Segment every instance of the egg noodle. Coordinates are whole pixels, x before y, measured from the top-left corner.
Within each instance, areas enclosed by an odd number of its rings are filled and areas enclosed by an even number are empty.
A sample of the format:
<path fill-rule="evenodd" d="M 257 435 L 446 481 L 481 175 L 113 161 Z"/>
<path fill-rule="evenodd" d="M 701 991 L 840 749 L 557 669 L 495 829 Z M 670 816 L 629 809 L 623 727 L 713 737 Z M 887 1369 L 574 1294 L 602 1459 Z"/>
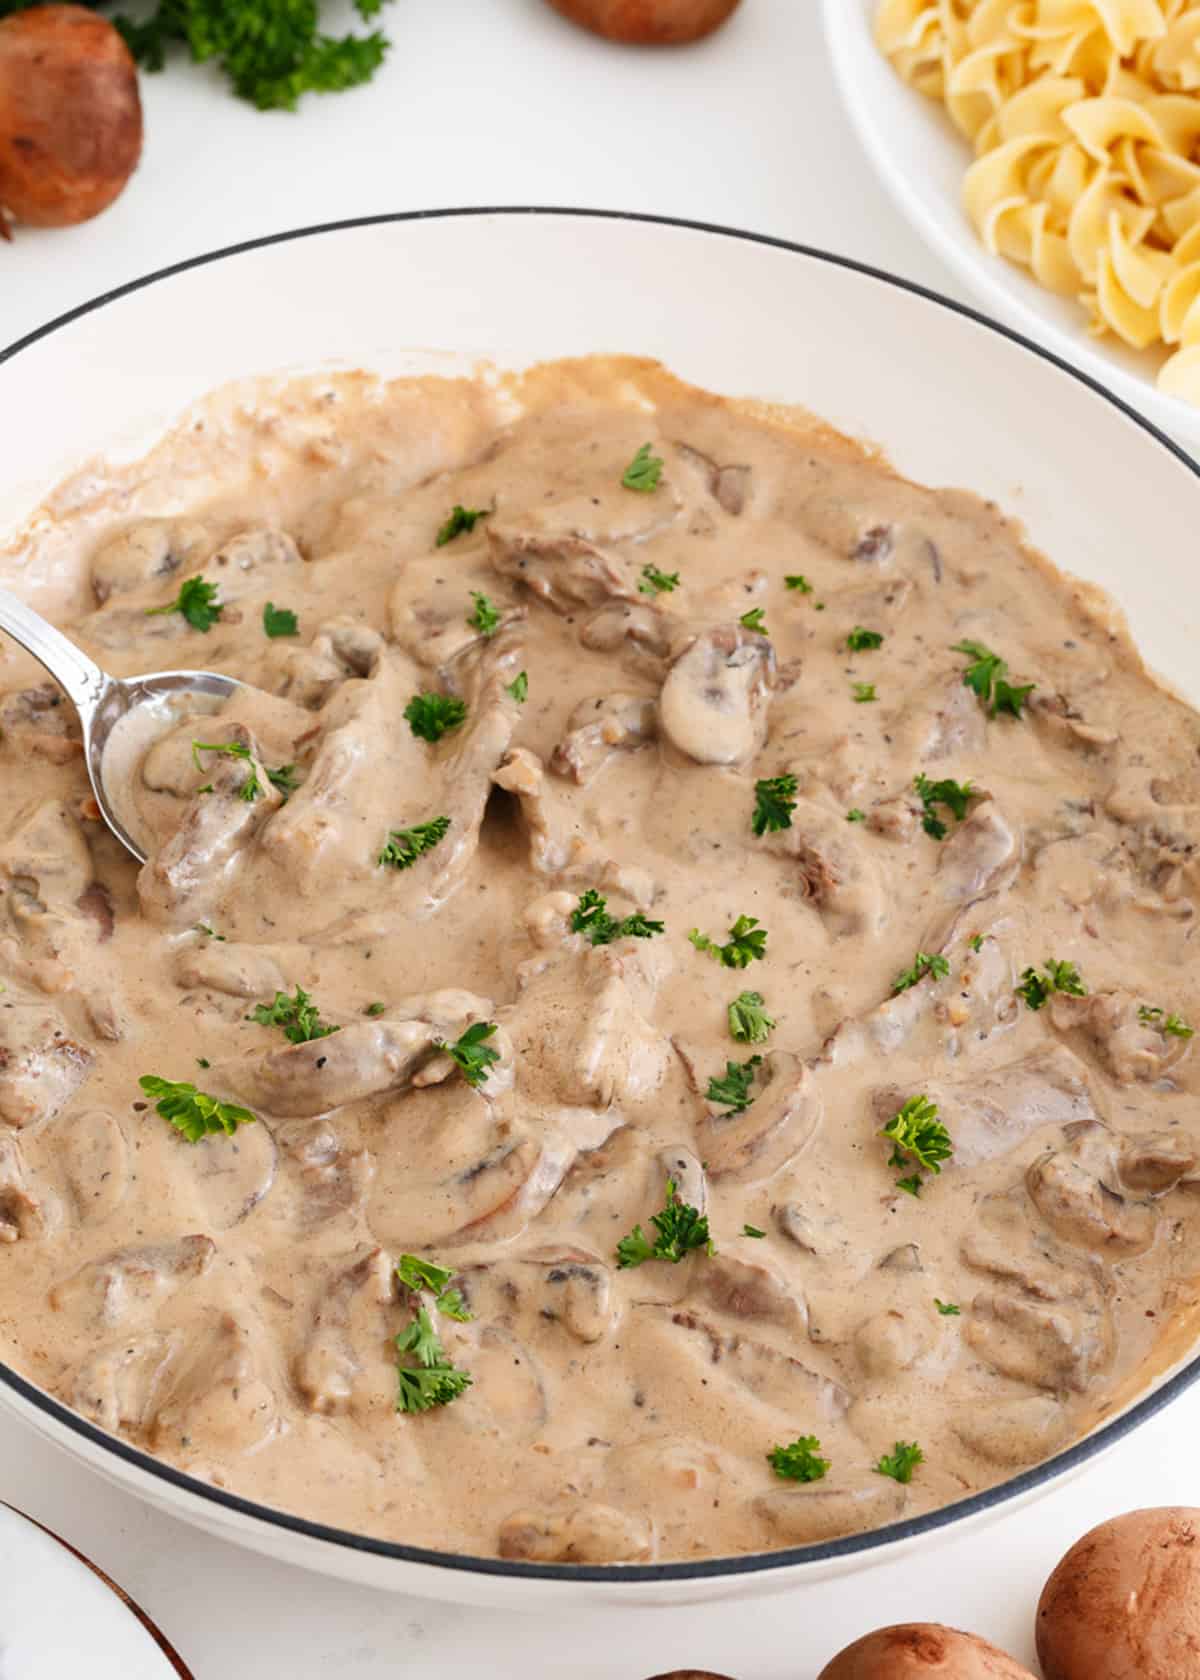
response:
<path fill-rule="evenodd" d="M 1097 336 L 1111 332 L 1138 350 L 1160 343 L 1172 349 L 1158 373 L 1159 388 L 1200 405 L 1200 0 L 882 0 L 876 16 L 876 42 L 908 82 L 944 105 L 977 153 L 964 179 L 964 205 L 987 249 L 1028 267 L 1044 288 L 1081 299 Z"/>

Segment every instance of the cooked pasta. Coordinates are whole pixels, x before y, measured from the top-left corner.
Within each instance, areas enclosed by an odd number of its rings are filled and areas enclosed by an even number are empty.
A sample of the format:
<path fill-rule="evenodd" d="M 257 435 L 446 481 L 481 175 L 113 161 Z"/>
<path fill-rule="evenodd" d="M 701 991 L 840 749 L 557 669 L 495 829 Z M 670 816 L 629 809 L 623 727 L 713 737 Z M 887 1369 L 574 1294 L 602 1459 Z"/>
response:
<path fill-rule="evenodd" d="M 1200 0 L 881 0 L 876 17 L 876 41 L 907 82 L 941 103 L 976 151 L 963 186 L 965 210 L 988 250 L 1025 266 L 1047 290 L 1080 298 L 1096 335 L 1112 334 L 1136 349 L 1167 348 L 1157 380 L 1161 389 L 1200 405 Z"/>

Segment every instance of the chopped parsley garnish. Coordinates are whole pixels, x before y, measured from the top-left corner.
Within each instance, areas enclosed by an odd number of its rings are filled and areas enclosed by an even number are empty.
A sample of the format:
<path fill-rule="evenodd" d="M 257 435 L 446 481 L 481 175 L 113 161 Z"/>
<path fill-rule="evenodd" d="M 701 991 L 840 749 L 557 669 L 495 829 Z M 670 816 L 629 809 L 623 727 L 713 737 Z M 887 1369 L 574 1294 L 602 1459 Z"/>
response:
<path fill-rule="evenodd" d="M 403 715 L 410 725 L 413 735 L 432 743 L 438 742 L 444 734 L 461 726 L 467 715 L 466 704 L 457 697 L 434 693 L 422 693 L 413 696 L 405 708 Z"/>
<path fill-rule="evenodd" d="M 927 834 L 939 841 L 945 838 L 948 831 L 946 823 L 935 814 L 934 806 L 941 805 L 949 809 L 957 822 L 965 819 L 974 790 L 970 781 L 960 783 L 951 779 L 932 781 L 922 773 L 914 778 L 913 786 L 923 806 L 922 826 Z"/>
<path fill-rule="evenodd" d="M 499 1053 L 484 1042 L 496 1033 L 496 1023 L 476 1022 L 466 1029 L 454 1045 L 437 1039 L 433 1047 L 448 1054 L 458 1067 L 467 1083 L 478 1089 L 486 1080 L 491 1066 L 500 1060 Z"/>
<path fill-rule="evenodd" d="M 757 1070 L 761 1066 L 763 1058 L 756 1054 L 743 1064 L 727 1061 L 725 1076 L 710 1078 L 706 1094 L 708 1100 L 729 1107 L 732 1113 L 739 1113 L 745 1110 L 753 1100 L 750 1094 Z"/>
<path fill-rule="evenodd" d="M 489 510 L 469 509 L 456 504 L 447 518 L 438 530 L 435 541 L 436 548 L 444 546 L 462 534 L 472 532 L 478 520 L 488 517 Z"/>
<path fill-rule="evenodd" d="M 731 1035 L 736 1041 L 744 1043 L 764 1043 L 777 1023 L 766 1011 L 762 993 L 747 990 L 740 993 L 728 1006 L 728 1022 Z"/>
<path fill-rule="evenodd" d="M 798 785 L 796 775 L 785 773 L 773 778 L 757 780 L 755 784 L 756 805 L 752 818 L 752 831 L 757 836 L 791 827 Z"/>
<path fill-rule="evenodd" d="M 878 698 L 874 683 L 854 682 L 852 686 L 854 702 L 858 704 L 876 702 Z"/>
<path fill-rule="evenodd" d="M 486 594 L 479 591 L 471 591 L 471 597 L 474 604 L 473 610 L 466 618 L 466 623 L 486 636 L 491 636 L 499 625 L 502 616 Z"/>
<path fill-rule="evenodd" d="M 968 942 L 971 949 L 977 953 L 981 951 L 984 937 L 982 934 L 975 934 Z"/>
<path fill-rule="evenodd" d="M 207 923 L 196 923 L 195 930 L 204 934 L 207 936 L 220 942 L 226 942 L 226 936 L 219 934 Z"/>
<path fill-rule="evenodd" d="M 756 1239 L 765 1239 L 767 1234 L 765 1231 L 749 1224 L 743 1224 L 742 1234 L 746 1237 Z"/>
<path fill-rule="evenodd" d="M 961 1316 L 961 1309 L 958 1305 L 951 1303 L 946 1303 L 935 1297 L 934 1302 L 937 1312 L 942 1316 Z"/>
<path fill-rule="evenodd" d="M 389 832 L 377 860 L 379 866 L 404 870 L 409 868 L 424 854 L 436 847 L 448 832 L 451 820 L 448 816 L 442 815 L 422 824 Z"/>
<path fill-rule="evenodd" d="M 398 1384 L 396 1411 L 408 1413 L 421 1413 L 450 1403 L 461 1396 L 472 1383 L 470 1374 L 455 1368 L 449 1360 L 427 1309 L 423 1306 L 418 1308 L 412 1323 L 395 1337 L 397 1356 L 414 1358 L 417 1362 L 415 1366 L 398 1363 Z"/>
<path fill-rule="evenodd" d="M 745 969 L 753 959 L 765 959 L 766 951 L 767 930 L 760 927 L 757 918 L 740 915 L 729 931 L 729 941 L 724 945 L 719 945 L 695 928 L 687 936 L 696 949 L 710 954 L 726 967 Z"/>
<path fill-rule="evenodd" d="M 911 1482 L 914 1470 L 924 1461 L 924 1455 L 920 1447 L 914 1442 L 908 1443 L 897 1441 L 891 1454 L 884 1454 L 874 1467 L 876 1473 L 887 1476 L 901 1484 L 907 1484 Z"/>
<path fill-rule="evenodd" d="M 857 625 L 848 635 L 846 639 L 846 645 L 849 650 L 855 652 L 876 649 L 883 645 L 884 637 L 882 633 L 866 629 Z"/>
<path fill-rule="evenodd" d="M 155 1099 L 156 1111 L 190 1142 L 196 1143 L 209 1134 L 234 1135 L 239 1125 L 255 1122 L 258 1117 L 249 1110 L 236 1104 L 226 1103 L 200 1091 L 190 1082 L 172 1081 L 156 1076 L 146 1075 L 139 1078 L 139 1085 L 148 1098 Z"/>
<path fill-rule="evenodd" d="M 667 574 L 651 564 L 645 564 L 642 569 L 641 578 L 638 584 L 639 592 L 650 595 L 656 595 L 663 592 L 673 592 L 680 584 L 680 573 Z"/>
<path fill-rule="evenodd" d="M 386 1011 L 386 1004 L 382 1001 L 376 1000 L 367 1005 L 364 1010 L 364 1014 L 369 1017 L 375 1018 L 383 1015 Z"/>
<path fill-rule="evenodd" d="M 803 1483 L 811 1483 L 824 1478 L 831 1466 L 831 1461 L 820 1456 L 820 1440 L 815 1436 L 801 1436 L 791 1444 L 774 1447 L 766 1456 L 774 1472 L 782 1478 Z"/>
<path fill-rule="evenodd" d="M 192 756 L 197 769 L 202 771 L 204 767 L 198 755 L 204 750 L 250 763 L 250 771 L 238 790 L 239 797 L 246 802 L 253 802 L 263 792 L 253 762 L 253 755 L 249 747 L 239 742 L 209 743 L 192 740 Z M 196 791 L 203 792 L 212 791 L 212 783 Z"/>
<path fill-rule="evenodd" d="M 853 808 L 846 813 L 846 820 L 851 823 L 863 823 L 866 819 L 865 812 L 859 808 Z"/>
<path fill-rule="evenodd" d="M 1142 1023 L 1157 1027 L 1163 1034 L 1185 1040 L 1194 1036 L 1194 1030 L 1175 1013 L 1166 1013 L 1162 1008 L 1143 1005 L 1138 1009 L 1138 1018 Z"/>
<path fill-rule="evenodd" d="M 293 996 L 277 990 L 272 1005 L 259 1004 L 248 1018 L 263 1026 L 281 1026 L 290 1042 L 298 1044 L 326 1037 L 340 1030 L 337 1026 L 321 1022 L 319 1008 L 313 1004 L 311 997 L 298 985 Z"/>
<path fill-rule="evenodd" d="M 641 446 L 624 472 L 620 481 L 622 486 L 630 490 L 647 493 L 655 491 L 659 485 L 664 465 L 663 459 L 652 454 L 650 443 Z"/>
<path fill-rule="evenodd" d="M 510 685 L 506 685 L 506 692 L 519 704 L 523 704 L 528 696 L 528 679 L 527 674 L 523 669 Z"/>
<path fill-rule="evenodd" d="M 649 938 L 664 931 L 665 923 L 647 918 L 641 911 L 619 919 L 611 916 L 607 909 L 607 900 L 596 889 L 588 889 L 581 896 L 570 917 L 570 931 L 583 934 L 593 946 L 605 945 L 624 937 Z"/>
<path fill-rule="evenodd" d="M 764 607 L 756 607 L 741 615 L 739 621 L 744 628 L 764 636 L 770 636 L 764 622 L 765 612 Z"/>
<path fill-rule="evenodd" d="M 165 606 L 146 610 L 145 616 L 162 616 L 178 611 L 192 627 L 201 632 L 208 632 L 221 616 L 224 606 L 218 599 L 218 586 L 198 575 L 183 582 L 176 598 Z"/>
<path fill-rule="evenodd" d="M 211 1067 L 211 1063 L 209 1059 L 204 1057 L 197 1057 L 197 1065 L 203 1069 L 207 1069 Z"/>
<path fill-rule="evenodd" d="M 893 995 L 900 993 L 914 986 L 927 974 L 932 976 L 935 980 L 945 978 L 949 972 L 949 961 L 941 954 L 930 954 L 918 951 L 910 969 L 899 974 L 893 983 L 892 990 Z"/>
<path fill-rule="evenodd" d="M 427 1290 L 433 1294 L 438 1312 L 459 1322 L 470 1322 L 474 1315 L 467 1309 L 460 1291 L 448 1287 L 454 1274 L 452 1269 L 441 1267 L 432 1262 L 410 1254 L 402 1254 L 394 1270 L 401 1285 L 415 1293 Z"/>
<path fill-rule="evenodd" d="M 883 1128 L 881 1133 L 893 1142 L 893 1151 L 888 1161 L 889 1166 L 902 1169 L 910 1159 L 921 1169 L 937 1174 L 941 1172 L 941 1162 L 953 1156 L 953 1146 L 946 1128 L 938 1118 L 938 1107 L 923 1095 L 911 1097 Z M 915 1196 L 920 1194 L 921 1179 L 919 1173 L 897 1181 L 897 1187 Z"/>
<path fill-rule="evenodd" d="M 813 593 L 814 587 L 803 574 L 795 574 L 791 575 L 785 575 L 784 580 L 785 587 L 789 590 L 793 590 L 805 595 Z"/>
<path fill-rule="evenodd" d="M 972 661 L 964 671 L 964 684 L 973 690 L 989 709 L 989 714 L 992 718 L 1003 712 L 1019 719 L 1027 699 L 1036 684 L 1014 685 L 1007 682 L 1007 662 L 979 642 L 967 640 L 952 646 L 951 651 L 962 653 Z"/>
<path fill-rule="evenodd" d="M 262 621 L 265 634 L 270 638 L 294 637 L 299 634 L 297 615 L 295 611 L 276 607 L 272 602 L 268 601 L 263 609 Z"/>
<path fill-rule="evenodd" d="M 1040 976 L 1033 967 L 1028 967 L 1023 971 L 1020 983 L 1014 989 L 1017 995 L 1023 998 L 1029 1008 L 1034 1011 L 1040 1010 L 1052 994 L 1059 993 L 1081 997 L 1088 994 L 1074 962 L 1048 959 Z"/>
<path fill-rule="evenodd" d="M 270 782 L 281 794 L 285 802 L 295 790 L 298 785 L 298 767 L 294 764 L 287 764 L 274 768 L 268 768 L 266 773 Z"/>
<path fill-rule="evenodd" d="M 632 1233 L 618 1242 L 616 1251 L 619 1269 L 635 1268 L 649 1260 L 662 1260 L 678 1265 L 689 1253 L 703 1249 L 710 1255 L 715 1252 L 709 1230 L 708 1219 L 695 1208 L 678 1200 L 674 1180 L 667 1179 L 664 1210 L 652 1216 L 650 1222 L 656 1233 L 653 1242 L 646 1236 L 641 1225 L 635 1225 Z"/>

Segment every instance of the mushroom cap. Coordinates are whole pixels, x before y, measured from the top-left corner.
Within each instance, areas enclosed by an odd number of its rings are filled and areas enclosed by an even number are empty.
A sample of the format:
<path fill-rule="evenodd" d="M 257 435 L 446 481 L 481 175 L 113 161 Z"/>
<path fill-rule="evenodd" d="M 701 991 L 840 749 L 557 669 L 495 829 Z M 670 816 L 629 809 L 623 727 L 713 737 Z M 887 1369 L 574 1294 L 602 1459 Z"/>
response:
<path fill-rule="evenodd" d="M 877 1630 L 844 1649 L 822 1670 L 818 1680 L 1034 1680 L 1029 1671 L 1006 1653 L 978 1636 L 936 1624 L 912 1623 Z"/>
<path fill-rule="evenodd" d="M 1163 1507 L 1134 1510 L 1095 1527 L 1071 1547 L 1048 1578 L 1039 1603 L 1036 1623 L 1037 1653 L 1048 1680 L 1191 1680 L 1200 1675 L 1200 1508 Z"/>

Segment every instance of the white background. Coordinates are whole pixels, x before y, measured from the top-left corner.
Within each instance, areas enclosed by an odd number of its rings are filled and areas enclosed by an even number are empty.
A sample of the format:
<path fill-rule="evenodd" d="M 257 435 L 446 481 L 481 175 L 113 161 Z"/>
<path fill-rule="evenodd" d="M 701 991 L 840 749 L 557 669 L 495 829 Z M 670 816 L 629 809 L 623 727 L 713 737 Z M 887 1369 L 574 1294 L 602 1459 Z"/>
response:
<path fill-rule="evenodd" d="M 0 343 L 119 283 L 205 250 L 281 229 L 376 212 L 448 205 L 548 204 L 661 212 L 762 231 L 847 253 L 957 296 L 958 286 L 896 215 L 862 160 L 827 73 L 815 0 L 747 0 L 726 30 L 694 50 L 646 52 L 615 48 L 571 28 L 538 0 L 395 0 L 383 18 L 394 44 L 388 66 L 366 90 L 305 102 L 298 116 L 259 114 L 229 97 L 216 73 L 180 64 L 143 82 L 148 134 L 144 163 L 118 204 L 90 226 L 45 234 L 18 229 L 13 245 L 0 247 Z M 1032 1662 L 1032 1616 L 1040 1583 L 1066 1546 L 1096 1520 L 1141 1503 L 1200 1503 L 1200 1475 L 1192 1442 L 1197 1401 L 1187 1399 L 1121 1449 L 1036 1506 L 900 1564 L 755 1604 L 531 1618 L 421 1603 L 324 1581 L 210 1541 L 85 1475 L 7 1418 L 0 1418 L 0 1496 L 39 1517 L 94 1558 L 150 1612 L 202 1680 L 384 1680 L 524 1680 L 530 1676 L 633 1680 L 692 1664 L 744 1680 L 814 1680 L 823 1662 L 852 1637 L 891 1620 L 937 1619 L 976 1629 Z M 346 274 L 346 310 L 354 309 L 354 275 Z"/>

